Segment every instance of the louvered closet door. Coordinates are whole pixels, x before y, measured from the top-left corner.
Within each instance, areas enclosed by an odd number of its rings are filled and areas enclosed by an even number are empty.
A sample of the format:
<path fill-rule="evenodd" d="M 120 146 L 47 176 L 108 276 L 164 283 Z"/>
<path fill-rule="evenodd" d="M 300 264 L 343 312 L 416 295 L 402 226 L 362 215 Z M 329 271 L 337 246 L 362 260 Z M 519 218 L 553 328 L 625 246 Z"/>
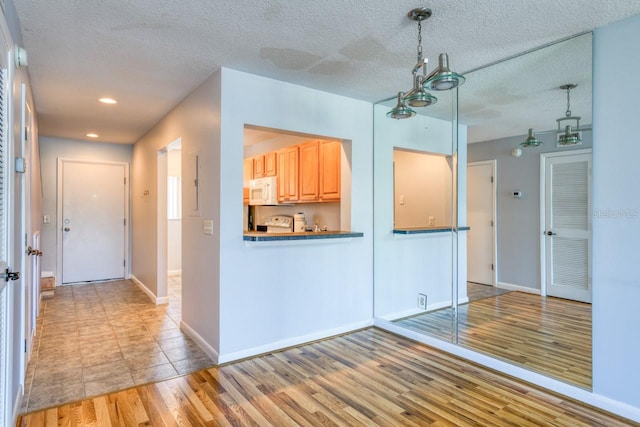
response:
<path fill-rule="evenodd" d="M 563 155 L 556 157 L 546 157 L 545 162 L 545 252 L 547 295 L 591 303 L 591 208 L 591 170 L 592 154 Z"/>
<path fill-rule="evenodd" d="M 6 135 L 7 123 L 6 118 L 7 114 L 6 97 L 7 92 L 6 83 L 6 70 L 1 68 L 0 73 L 0 273 L 4 273 L 7 267 L 8 253 L 8 225 L 7 216 L 8 200 L 7 195 L 8 191 L 7 174 L 7 144 Z M 8 384 L 9 370 L 8 366 L 9 352 L 9 318 L 10 314 L 9 310 L 8 283 L 0 277 L 0 425 L 8 424 L 10 409 L 7 404 L 8 400 Z"/>

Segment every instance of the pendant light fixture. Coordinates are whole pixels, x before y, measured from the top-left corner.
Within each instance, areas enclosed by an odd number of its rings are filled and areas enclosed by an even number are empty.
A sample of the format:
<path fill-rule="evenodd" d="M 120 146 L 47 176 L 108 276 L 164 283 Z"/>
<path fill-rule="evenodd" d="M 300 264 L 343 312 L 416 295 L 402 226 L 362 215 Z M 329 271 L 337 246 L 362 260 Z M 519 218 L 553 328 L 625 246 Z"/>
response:
<path fill-rule="evenodd" d="M 582 134 L 579 123 L 581 117 L 577 116 L 573 116 L 570 107 L 570 91 L 578 86 L 572 83 L 560 86 L 560 89 L 566 90 L 567 98 L 567 108 L 565 113 L 565 117 L 560 118 L 556 120 L 558 124 L 557 143 L 559 146 L 580 144 L 582 141 Z M 575 121 L 575 131 L 571 125 L 571 121 Z"/>
<path fill-rule="evenodd" d="M 417 61 L 412 71 L 413 77 L 413 86 L 411 90 L 406 93 L 399 92 L 398 97 L 398 104 L 392 110 L 387 113 L 388 118 L 402 119 L 412 117 L 417 113 L 409 107 L 426 107 L 437 102 L 437 98 L 430 94 L 424 89 L 435 90 L 450 90 L 464 83 L 465 79 L 462 75 L 452 72 L 449 68 L 447 53 L 441 53 L 439 57 L 439 65 L 435 70 L 427 75 L 427 67 L 428 59 L 423 57 L 422 46 L 422 22 L 432 16 L 432 11 L 427 8 L 415 8 L 409 12 L 407 16 L 411 19 L 418 22 L 418 36 Z"/>
<path fill-rule="evenodd" d="M 536 147 L 542 144 L 542 141 L 541 141 L 536 138 L 534 129 L 530 128 L 528 130 L 528 136 L 526 140 L 520 144 L 521 146 L 526 147 Z"/>

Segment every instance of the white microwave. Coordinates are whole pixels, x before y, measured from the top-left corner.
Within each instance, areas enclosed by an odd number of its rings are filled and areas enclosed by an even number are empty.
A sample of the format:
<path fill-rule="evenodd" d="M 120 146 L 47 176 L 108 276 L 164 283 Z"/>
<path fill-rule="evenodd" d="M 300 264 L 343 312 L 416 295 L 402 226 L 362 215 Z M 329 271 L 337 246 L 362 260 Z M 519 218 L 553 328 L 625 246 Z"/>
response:
<path fill-rule="evenodd" d="M 249 205 L 278 205 L 277 194 L 277 177 L 266 177 L 264 178 L 258 178 L 249 181 Z"/>

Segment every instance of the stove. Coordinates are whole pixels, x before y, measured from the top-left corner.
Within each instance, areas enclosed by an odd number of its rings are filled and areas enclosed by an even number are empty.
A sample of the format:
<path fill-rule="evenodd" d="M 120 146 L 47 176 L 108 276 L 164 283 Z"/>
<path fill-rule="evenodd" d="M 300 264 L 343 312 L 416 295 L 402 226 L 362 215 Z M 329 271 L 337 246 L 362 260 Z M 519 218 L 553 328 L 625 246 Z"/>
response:
<path fill-rule="evenodd" d="M 277 215 L 273 216 L 267 217 L 265 219 L 265 224 L 267 227 L 267 233 L 288 233 L 293 232 L 293 216 Z"/>

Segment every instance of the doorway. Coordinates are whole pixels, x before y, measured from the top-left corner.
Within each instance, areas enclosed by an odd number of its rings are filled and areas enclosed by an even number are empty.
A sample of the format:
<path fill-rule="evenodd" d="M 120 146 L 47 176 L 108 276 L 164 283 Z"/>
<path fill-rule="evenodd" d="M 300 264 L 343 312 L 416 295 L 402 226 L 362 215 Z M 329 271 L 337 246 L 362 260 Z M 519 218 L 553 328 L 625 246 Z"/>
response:
<path fill-rule="evenodd" d="M 467 222 L 470 229 L 467 233 L 467 281 L 475 283 L 492 286 L 496 286 L 497 281 L 496 250 L 496 160 L 470 162 L 467 167 Z"/>
<path fill-rule="evenodd" d="M 180 310 L 182 262 L 182 173 L 181 139 L 177 139 L 158 151 L 158 240 L 157 303 L 169 303 L 172 311 L 178 314 Z"/>
<path fill-rule="evenodd" d="M 567 152 L 541 154 L 541 223 L 541 264 L 542 294 L 591 304 L 591 185 L 592 153 L 590 149 Z"/>
<path fill-rule="evenodd" d="M 58 270 L 63 284 L 121 279 L 126 277 L 128 253 L 128 163 L 94 162 L 58 159 Z"/>

